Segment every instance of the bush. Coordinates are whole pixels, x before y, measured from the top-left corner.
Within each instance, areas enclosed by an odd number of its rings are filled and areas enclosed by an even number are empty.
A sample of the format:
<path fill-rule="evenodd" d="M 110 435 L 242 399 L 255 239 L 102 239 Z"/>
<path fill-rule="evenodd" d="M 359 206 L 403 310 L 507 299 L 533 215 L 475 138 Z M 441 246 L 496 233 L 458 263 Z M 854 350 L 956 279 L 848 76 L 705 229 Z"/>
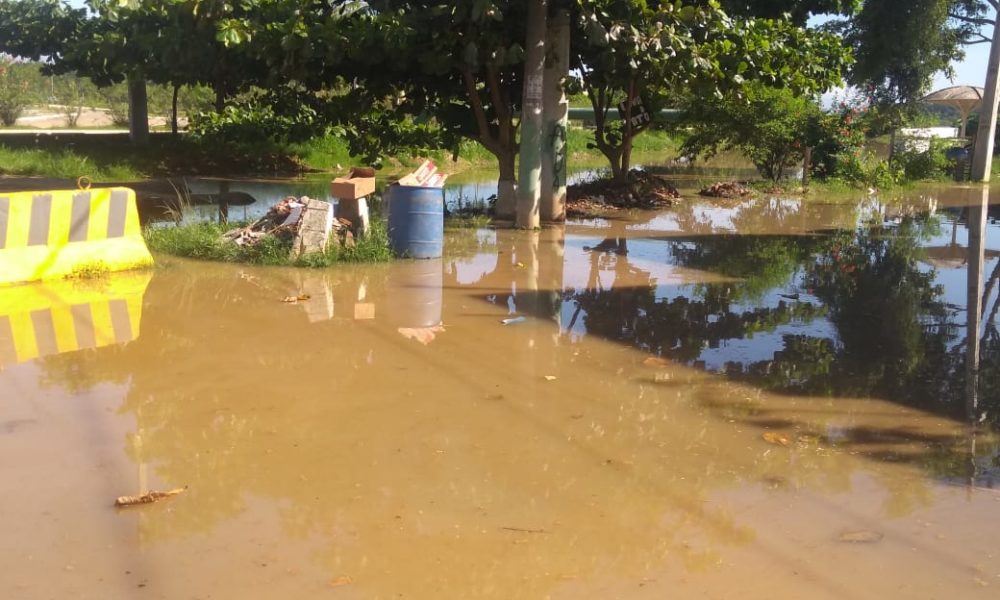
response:
<path fill-rule="evenodd" d="M 948 176 L 952 169 L 952 162 L 947 159 L 945 155 L 946 150 L 952 147 L 952 143 L 948 141 L 932 139 L 929 148 L 924 151 L 913 149 L 899 151 L 894 154 L 894 162 L 896 167 L 902 171 L 904 179 L 909 181 L 941 179 Z"/>
<path fill-rule="evenodd" d="M 832 177 L 854 187 L 862 187 L 878 189 L 887 189 L 895 186 L 904 180 L 904 174 L 898 166 L 876 156 L 874 152 L 859 148 L 843 151 L 836 156 L 836 168 Z"/>
<path fill-rule="evenodd" d="M 30 104 L 31 96 L 28 80 L 24 78 L 20 72 L 25 65 L 20 65 L 0 56 L 0 123 L 4 126 L 13 126 L 21 115 L 24 109 Z"/>
<path fill-rule="evenodd" d="M 195 136 L 206 140 L 245 143 L 279 143 L 300 142 L 323 133 L 325 128 L 312 105 L 296 91 L 282 88 L 278 90 L 250 92 L 234 99 L 221 113 L 211 112 L 200 112 L 192 117 L 190 129 Z"/>
<path fill-rule="evenodd" d="M 782 178 L 786 169 L 800 163 L 814 123 L 821 117 L 820 107 L 812 98 L 797 96 L 789 90 L 770 88 L 758 84 L 748 86 L 743 97 L 730 97 L 720 100 L 699 97 L 691 99 L 685 111 L 689 134 L 680 152 L 686 154 L 705 154 L 710 156 L 722 150 L 738 149 L 752 162 L 762 176 L 775 182 Z"/>

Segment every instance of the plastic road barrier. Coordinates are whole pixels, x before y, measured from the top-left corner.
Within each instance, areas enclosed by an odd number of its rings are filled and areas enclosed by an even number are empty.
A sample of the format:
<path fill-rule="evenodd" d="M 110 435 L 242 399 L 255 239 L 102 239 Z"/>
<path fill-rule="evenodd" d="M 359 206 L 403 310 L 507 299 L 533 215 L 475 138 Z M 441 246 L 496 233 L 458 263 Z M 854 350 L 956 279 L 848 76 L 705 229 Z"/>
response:
<path fill-rule="evenodd" d="M 98 279 L 75 279 L 35 283 L 3 289 L 0 293 L 0 370 L 13 364 L 49 355 L 130 342 L 139 337 L 143 297 L 152 275 L 149 271 L 117 274 Z"/>
<path fill-rule="evenodd" d="M 153 261 L 141 234 L 134 191 L 126 188 L 107 188 L 103 189 L 0 193 L 0 285 L 5 285 L 109 271 L 119 271 L 152 265 Z"/>

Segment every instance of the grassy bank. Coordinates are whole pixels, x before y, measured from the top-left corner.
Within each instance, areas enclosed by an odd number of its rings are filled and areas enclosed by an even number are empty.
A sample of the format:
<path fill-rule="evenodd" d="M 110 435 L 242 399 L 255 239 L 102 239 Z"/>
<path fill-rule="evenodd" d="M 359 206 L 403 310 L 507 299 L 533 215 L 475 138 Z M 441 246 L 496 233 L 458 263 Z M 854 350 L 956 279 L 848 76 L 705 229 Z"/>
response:
<path fill-rule="evenodd" d="M 153 134 L 148 145 L 136 146 L 130 143 L 126 135 L 44 134 L 25 133 L 0 137 L 0 175 L 74 178 L 85 175 L 96 181 L 126 181 L 152 177 L 200 175 L 226 176 L 255 175 L 295 175 L 310 171 L 340 173 L 351 165 L 364 164 L 365 160 L 351 155 L 344 139 L 326 136 L 295 144 L 260 144 L 208 143 L 183 135 Z M 457 161 L 452 162 L 453 154 L 450 150 L 418 149 L 385 158 L 383 171 L 390 174 L 409 170 L 425 158 L 431 158 L 447 173 L 496 168 L 496 158 L 477 143 L 466 140 L 459 148 Z M 636 138 L 633 153 L 636 164 L 646 161 L 662 162 L 676 157 L 679 144 L 665 132 L 649 131 Z M 586 146 L 593 141 L 591 131 L 574 126 L 568 130 L 568 159 L 571 165 L 602 166 L 608 162 L 599 151 Z"/>
<path fill-rule="evenodd" d="M 85 175 L 96 181 L 127 181 L 142 177 L 142 173 L 126 162 L 96 161 L 85 154 L 72 150 L 63 150 L 28 148 L 13 148 L 0 144 L 0 174 L 20 176 L 41 176 L 72 179 Z"/>
<path fill-rule="evenodd" d="M 354 247 L 344 248 L 332 243 L 325 254 L 305 256 L 299 259 L 290 259 L 291 241 L 272 237 L 265 238 L 253 246 L 240 246 L 222 239 L 222 234 L 240 225 L 238 224 L 221 225 L 213 223 L 202 223 L 174 226 L 147 227 L 143 233 L 151 252 L 202 260 L 275 266 L 324 267 L 343 262 L 385 262 L 391 258 L 386 225 L 377 219 L 373 222 L 369 235 L 357 241 Z"/>

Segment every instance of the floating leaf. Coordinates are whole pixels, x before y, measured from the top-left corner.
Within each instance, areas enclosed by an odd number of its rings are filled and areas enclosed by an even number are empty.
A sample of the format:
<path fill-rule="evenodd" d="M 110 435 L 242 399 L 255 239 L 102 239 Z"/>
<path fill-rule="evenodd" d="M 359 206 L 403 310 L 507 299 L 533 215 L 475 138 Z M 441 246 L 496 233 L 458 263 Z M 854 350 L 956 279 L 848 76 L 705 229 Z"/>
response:
<path fill-rule="evenodd" d="M 838 541 L 846 543 L 875 543 L 881 541 L 884 536 L 882 533 L 870 530 L 856 530 L 854 531 L 848 531 L 843 533 L 838 537 Z"/>
<path fill-rule="evenodd" d="M 790 445 L 790 440 L 784 435 L 777 432 L 765 432 L 762 436 L 763 440 L 769 443 L 786 447 Z"/>

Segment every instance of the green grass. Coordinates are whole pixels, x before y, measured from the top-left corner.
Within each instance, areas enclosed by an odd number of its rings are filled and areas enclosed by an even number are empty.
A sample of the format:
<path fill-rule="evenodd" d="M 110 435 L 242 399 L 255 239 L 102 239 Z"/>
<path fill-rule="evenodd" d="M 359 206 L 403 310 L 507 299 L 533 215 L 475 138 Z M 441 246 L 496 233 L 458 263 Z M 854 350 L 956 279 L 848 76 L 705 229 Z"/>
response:
<path fill-rule="evenodd" d="M 125 163 L 113 163 L 100 165 L 87 156 L 71 150 L 19 149 L 0 145 L 0 173 L 10 175 L 33 176 L 42 176 L 74 179 L 81 176 L 88 176 L 94 181 L 124 181 L 141 178 L 141 174 L 131 166 Z"/>
<path fill-rule="evenodd" d="M 323 136 L 302 143 L 286 145 L 266 143 L 243 144 L 200 141 L 186 135 L 176 136 L 166 133 L 153 133 L 148 144 L 141 146 L 132 145 L 125 134 L 101 135 L 65 134 L 40 135 L 25 133 L 0 137 L 0 175 L 57 177 L 71 179 L 86 175 L 95 181 L 131 181 L 150 177 L 188 175 L 234 176 L 256 174 L 294 175 L 306 170 L 340 173 L 352 165 L 364 164 L 364 160 L 351 155 L 345 140 L 331 136 Z M 496 158 L 477 142 L 466 140 L 460 144 L 457 162 L 452 161 L 452 150 L 414 150 L 386 158 L 384 173 L 405 173 L 427 158 L 434 160 L 443 171 L 450 173 L 481 169 L 496 170 Z M 634 139 L 633 163 L 660 161 L 676 156 L 679 143 L 663 131 L 648 131 Z M 599 150 L 586 148 L 593 140 L 593 132 L 571 124 L 567 140 L 570 165 L 595 166 L 607 164 Z"/>
<path fill-rule="evenodd" d="M 377 220 L 372 223 L 371 231 L 351 248 L 342 248 L 332 243 L 325 254 L 310 255 L 294 260 L 290 258 L 291 242 L 273 237 L 266 237 L 254 246 L 239 246 L 221 239 L 222 234 L 239 225 L 233 224 L 225 226 L 213 223 L 203 223 L 175 226 L 147 227 L 143 233 L 150 251 L 195 259 L 259 265 L 321 268 L 344 262 L 385 262 L 391 258 L 386 224 Z"/>
<path fill-rule="evenodd" d="M 359 162 L 356 158 L 351 156 L 348 146 L 345 140 L 329 135 L 304 142 L 290 145 L 289 151 L 296 156 L 305 165 L 311 169 L 325 171 L 336 171 L 344 169 Z"/>

